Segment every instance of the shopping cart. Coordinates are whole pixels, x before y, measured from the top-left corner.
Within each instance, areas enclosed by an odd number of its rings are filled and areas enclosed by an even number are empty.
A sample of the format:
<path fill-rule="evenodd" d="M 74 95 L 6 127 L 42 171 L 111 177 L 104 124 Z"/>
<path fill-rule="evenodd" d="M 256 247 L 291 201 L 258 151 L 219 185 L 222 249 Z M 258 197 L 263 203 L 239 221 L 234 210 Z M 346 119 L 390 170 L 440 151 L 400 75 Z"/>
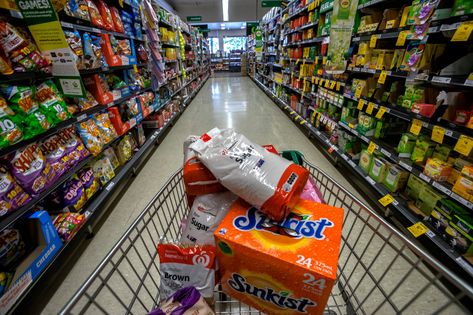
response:
<path fill-rule="evenodd" d="M 381 217 L 370 209 L 352 194 L 338 184 L 321 170 L 299 157 L 302 165 L 309 170 L 328 204 L 341 207 L 345 210 L 337 280 L 326 308 L 326 314 L 455 314 L 472 313 L 465 307 L 473 297 L 473 287 L 453 274 L 417 245 L 400 233 Z M 61 314 L 145 314 L 155 308 L 160 301 L 159 284 L 159 261 L 156 248 L 161 239 L 178 239 L 181 232 L 181 223 L 189 209 L 182 179 L 182 170 L 178 170 L 167 182 L 147 206 L 63 309 Z M 215 308 L 216 314 L 261 314 L 260 312 L 228 296 L 216 288 L 215 295 L 216 301 Z M 295 155 L 291 150 L 289 155 Z"/>

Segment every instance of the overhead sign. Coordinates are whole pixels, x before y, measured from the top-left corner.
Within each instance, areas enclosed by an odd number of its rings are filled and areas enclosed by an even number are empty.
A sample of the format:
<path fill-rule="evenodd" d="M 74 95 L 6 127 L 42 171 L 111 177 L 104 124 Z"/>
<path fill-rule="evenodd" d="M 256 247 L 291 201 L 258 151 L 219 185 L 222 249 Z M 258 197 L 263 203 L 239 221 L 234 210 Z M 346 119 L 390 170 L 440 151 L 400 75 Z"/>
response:
<path fill-rule="evenodd" d="M 281 5 L 281 1 L 279 0 L 264 0 L 261 2 L 261 6 L 264 7 L 280 7 Z"/>
<path fill-rule="evenodd" d="M 246 35 L 248 36 L 255 33 L 257 28 L 259 24 L 259 22 L 246 22 Z"/>
<path fill-rule="evenodd" d="M 187 16 L 186 18 L 188 22 L 198 22 L 202 21 L 202 16 Z"/>
<path fill-rule="evenodd" d="M 17 5 L 20 10 L 29 29 L 40 51 L 48 58 L 52 60 L 53 67 L 52 71 L 53 75 L 58 79 L 62 91 L 65 96 L 78 97 L 85 97 L 85 90 L 76 63 L 73 52 L 66 41 L 64 33 L 55 11 L 50 0 L 30 0 L 32 1 L 17 0 Z"/>

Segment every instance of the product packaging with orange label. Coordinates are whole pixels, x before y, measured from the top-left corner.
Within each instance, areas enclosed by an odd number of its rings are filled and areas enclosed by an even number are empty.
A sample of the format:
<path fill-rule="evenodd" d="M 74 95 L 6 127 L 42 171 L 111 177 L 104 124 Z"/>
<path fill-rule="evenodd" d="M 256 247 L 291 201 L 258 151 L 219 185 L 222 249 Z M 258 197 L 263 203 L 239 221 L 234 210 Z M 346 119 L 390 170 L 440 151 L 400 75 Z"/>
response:
<path fill-rule="evenodd" d="M 232 129 L 223 129 L 213 128 L 189 146 L 194 151 L 199 159 L 207 167 L 223 186 L 262 211 L 272 219 L 280 221 L 286 217 L 292 207 L 296 204 L 309 176 L 309 172 L 302 167 L 266 150 Z"/>
<path fill-rule="evenodd" d="M 343 209 L 304 200 L 299 201 L 285 220 L 278 223 L 269 219 L 266 215 L 239 198 L 234 204 L 214 233 L 217 247 L 217 257 L 219 264 L 222 287 L 229 295 L 267 314 L 322 314 L 336 278 L 343 217 Z"/>

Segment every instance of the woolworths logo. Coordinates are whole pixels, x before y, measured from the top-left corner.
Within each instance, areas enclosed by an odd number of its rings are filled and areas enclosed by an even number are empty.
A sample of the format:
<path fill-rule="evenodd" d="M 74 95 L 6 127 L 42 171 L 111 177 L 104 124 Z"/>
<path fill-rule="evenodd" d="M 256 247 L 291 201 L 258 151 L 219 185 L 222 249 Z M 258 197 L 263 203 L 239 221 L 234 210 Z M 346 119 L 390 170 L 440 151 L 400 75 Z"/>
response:
<path fill-rule="evenodd" d="M 231 288 L 241 293 L 247 293 L 259 299 L 273 304 L 283 309 L 297 310 L 298 312 L 307 313 L 307 308 L 311 306 L 315 306 L 318 304 L 313 301 L 306 298 L 298 299 L 291 297 L 289 292 L 275 291 L 270 288 L 259 288 L 247 282 L 245 278 L 241 275 L 237 273 L 233 273 L 231 278 L 227 281 Z"/>

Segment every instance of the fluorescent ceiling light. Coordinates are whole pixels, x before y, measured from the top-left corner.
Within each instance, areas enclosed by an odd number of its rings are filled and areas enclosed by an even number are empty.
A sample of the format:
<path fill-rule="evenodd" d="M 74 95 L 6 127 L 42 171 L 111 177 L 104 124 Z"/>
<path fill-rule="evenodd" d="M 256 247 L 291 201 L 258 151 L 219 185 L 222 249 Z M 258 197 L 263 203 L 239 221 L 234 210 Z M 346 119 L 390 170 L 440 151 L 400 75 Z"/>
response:
<path fill-rule="evenodd" d="M 222 0 L 222 7 L 223 19 L 224 21 L 228 21 L 229 20 L 228 9 L 229 0 Z"/>
<path fill-rule="evenodd" d="M 225 27 L 225 24 L 223 23 L 219 25 L 221 25 L 221 27 Z"/>
<path fill-rule="evenodd" d="M 245 26 L 241 26 L 241 29 L 245 29 Z"/>

